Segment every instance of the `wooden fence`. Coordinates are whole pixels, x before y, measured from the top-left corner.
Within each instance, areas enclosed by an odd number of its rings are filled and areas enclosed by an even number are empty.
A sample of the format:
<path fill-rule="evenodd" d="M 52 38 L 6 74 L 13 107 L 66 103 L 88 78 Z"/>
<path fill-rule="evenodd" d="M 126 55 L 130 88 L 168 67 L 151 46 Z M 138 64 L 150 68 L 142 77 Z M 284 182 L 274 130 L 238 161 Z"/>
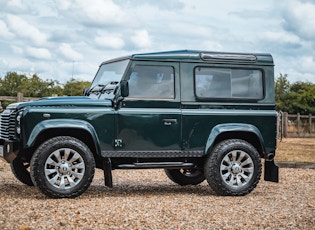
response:
<path fill-rule="evenodd" d="M 25 97 L 24 98 L 23 93 L 18 93 L 16 97 L 14 96 L 0 96 L 0 108 L 0 112 L 3 110 L 2 105 L 2 103 L 1 102 L 4 101 L 21 102 L 26 101 L 30 101 L 39 99 L 40 98 L 30 97 Z"/>
<path fill-rule="evenodd" d="M 14 101 L 18 102 L 29 101 L 40 99 L 39 98 L 31 97 L 25 97 L 24 98 L 23 93 L 18 93 L 16 97 L 14 96 L 0 96 L 0 102 L 3 101 Z"/>
<path fill-rule="evenodd" d="M 283 113 L 279 113 L 278 116 L 278 136 L 281 137 L 315 137 L 315 117 L 311 114 L 307 115 L 293 114 L 289 114 L 285 112 Z"/>

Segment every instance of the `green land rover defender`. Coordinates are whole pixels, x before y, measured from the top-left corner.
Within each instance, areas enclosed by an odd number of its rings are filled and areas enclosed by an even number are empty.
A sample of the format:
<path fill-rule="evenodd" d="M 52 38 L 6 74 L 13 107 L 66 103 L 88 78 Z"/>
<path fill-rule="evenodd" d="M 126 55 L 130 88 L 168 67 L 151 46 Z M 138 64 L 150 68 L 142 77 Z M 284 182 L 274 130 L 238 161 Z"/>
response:
<path fill-rule="evenodd" d="M 113 187 L 112 170 L 119 169 L 163 169 L 170 180 L 182 186 L 201 184 L 205 179 L 216 194 L 238 196 L 250 193 L 259 182 L 264 164 L 264 180 L 278 182 L 278 168 L 274 162 L 276 146 L 276 132 L 277 114 L 275 108 L 274 81 L 274 63 L 270 54 L 234 53 L 183 50 L 177 51 L 137 54 L 107 61 L 101 64 L 89 89 L 84 90 L 84 96 L 77 96 L 44 98 L 36 101 L 10 104 L 0 115 L 0 157 L 10 163 L 12 171 L 16 178 L 26 185 L 38 187 L 41 192 L 50 197 L 57 198 L 77 197 L 86 191 L 93 179 L 95 168 L 103 169 L 105 186 Z"/>

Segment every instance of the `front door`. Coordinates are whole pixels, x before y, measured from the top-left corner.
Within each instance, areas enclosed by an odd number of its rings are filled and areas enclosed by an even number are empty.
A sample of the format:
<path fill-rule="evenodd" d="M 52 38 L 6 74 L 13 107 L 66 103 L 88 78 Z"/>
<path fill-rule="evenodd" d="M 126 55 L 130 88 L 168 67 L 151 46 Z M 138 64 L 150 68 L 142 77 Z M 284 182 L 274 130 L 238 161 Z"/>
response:
<path fill-rule="evenodd" d="M 127 79 L 129 83 L 129 96 L 125 98 L 120 109 L 118 111 L 118 119 L 117 117 L 118 129 L 116 143 L 116 150 L 125 152 L 125 156 L 135 157 L 158 157 L 175 156 L 181 149 L 181 120 L 180 98 L 179 88 L 175 87 L 179 85 L 179 64 L 171 62 L 143 62 L 137 61 L 132 64 L 130 73 L 127 74 Z"/>

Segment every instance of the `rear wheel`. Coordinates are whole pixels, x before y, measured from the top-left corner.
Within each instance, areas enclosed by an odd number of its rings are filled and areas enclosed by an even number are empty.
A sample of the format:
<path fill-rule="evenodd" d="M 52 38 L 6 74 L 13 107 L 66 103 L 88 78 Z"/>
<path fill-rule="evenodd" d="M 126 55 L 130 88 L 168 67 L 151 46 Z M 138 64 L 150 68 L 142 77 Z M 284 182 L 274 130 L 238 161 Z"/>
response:
<path fill-rule="evenodd" d="M 27 186 L 32 186 L 34 185 L 31 179 L 30 172 L 30 164 L 31 163 L 22 161 L 19 157 L 17 157 L 11 162 L 10 166 L 13 173 L 18 180 L 24 184 L 29 185 Z"/>
<path fill-rule="evenodd" d="M 42 144 L 36 151 L 33 156 L 31 162 L 31 177 L 34 184 L 47 196 L 55 198 L 71 198 L 79 196 L 88 188 L 92 181 L 95 169 L 95 163 L 93 155 L 89 148 L 81 141 L 75 138 L 66 136 L 61 136 L 50 139 Z"/>
<path fill-rule="evenodd" d="M 260 179 L 262 167 L 258 151 L 249 143 L 243 140 L 233 139 L 223 141 L 215 146 L 212 152 L 209 156 L 205 164 L 205 176 L 211 188 L 219 195 L 228 195 L 239 196 L 248 194 L 256 187 Z"/>
<path fill-rule="evenodd" d="M 183 186 L 186 185 L 196 185 L 202 183 L 205 179 L 204 175 L 202 170 L 196 169 L 192 168 L 194 169 L 165 169 L 165 172 L 169 179 L 178 184 Z"/>

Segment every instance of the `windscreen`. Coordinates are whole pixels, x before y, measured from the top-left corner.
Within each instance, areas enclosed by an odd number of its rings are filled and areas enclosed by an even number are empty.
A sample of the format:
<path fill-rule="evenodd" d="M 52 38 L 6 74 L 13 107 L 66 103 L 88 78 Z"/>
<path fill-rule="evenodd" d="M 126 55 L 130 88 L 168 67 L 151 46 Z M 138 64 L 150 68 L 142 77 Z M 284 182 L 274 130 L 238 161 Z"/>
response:
<path fill-rule="evenodd" d="M 91 88 L 92 88 L 98 85 L 106 85 L 111 82 L 120 82 L 128 64 L 129 60 L 130 59 L 125 59 L 119 61 L 103 64 L 100 67 L 92 83 Z"/>

